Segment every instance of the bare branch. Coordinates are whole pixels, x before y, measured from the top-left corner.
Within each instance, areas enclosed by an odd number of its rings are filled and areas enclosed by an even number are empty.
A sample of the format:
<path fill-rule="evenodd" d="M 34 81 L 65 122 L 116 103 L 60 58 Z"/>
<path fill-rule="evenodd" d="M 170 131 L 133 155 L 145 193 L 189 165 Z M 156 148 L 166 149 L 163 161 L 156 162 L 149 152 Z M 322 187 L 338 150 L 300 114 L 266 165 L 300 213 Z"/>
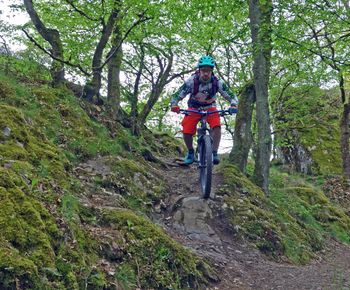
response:
<path fill-rule="evenodd" d="M 315 55 L 319 56 L 323 61 L 329 65 L 330 65 L 330 61 L 332 61 L 332 58 L 319 52 L 305 46 L 303 44 L 296 41 L 280 35 L 277 35 L 278 37 L 296 45 L 310 52 Z M 339 60 L 336 60 L 336 63 L 340 65 L 350 66 L 350 62 L 343 61 Z"/>
<path fill-rule="evenodd" d="M 185 75 L 191 72 L 193 72 L 196 70 L 194 69 L 189 69 L 191 70 L 186 70 L 179 73 L 175 74 L 168 78 L 168 81 L 167 79 L 166 84 L 170 83 L 173 80 L 177 78 Z"/>
<path fill-rule="evenodd" d="M 8 47 L 7 43 L 5 39 L 1 34 L 0 37 L 1 38 L 3 42 L 2 42 L 6 51 L 7 55 L 10 55 L 11 53 Z"/>
<path fill-rule="evenodd" d="M 103 17 L 97 18 L 90 17 L 89 15 L 88 15 L 83 11 L 78 8 L 74 5 L 73 0 L 65 0 L 73 9 L 75 11 L 82 16 L 92 21 L 96 21 L 95 22 L 99 21 L 103 20 Z"/>

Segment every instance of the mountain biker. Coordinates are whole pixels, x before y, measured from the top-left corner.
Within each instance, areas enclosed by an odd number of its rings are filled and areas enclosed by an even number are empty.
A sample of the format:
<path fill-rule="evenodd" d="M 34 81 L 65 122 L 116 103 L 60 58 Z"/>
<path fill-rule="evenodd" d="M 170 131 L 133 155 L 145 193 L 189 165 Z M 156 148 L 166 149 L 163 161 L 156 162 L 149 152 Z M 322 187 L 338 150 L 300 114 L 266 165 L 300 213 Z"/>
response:
<path fill-rule="evenodd" d="M 184 83 L 174 94 L 171 101 L 171 112 L 180 113 L 180 106 L 177 104 L 189 94 L 188 107 L 189 110 L 216 111 L 216 93 L 219 92 L 230 104 L 229 110 L 230 114 L 237 112 L 237 98 L 235 94 L 231 92 L 227 85 L 216 77 L 213 73 L 213 70 L 216 64 L 213 57 L 207 55 L 200 58 L 197 65 L 198 70 L 190 77 Z M 183 131 L 183 136 L 188 152 L 183 162 L 188 165 L 194 163 L 193 135 L 195 134 L 197 125 L 201 118 L 199 114 L 191 113 L 185 116 L 182 122 Z M 218 113 L 215 113 L 207 116 L 207 121 L 212 129 L 213 147 L 213 164 L 219 164 L 220 160 L 217 153 L 221 137 L 221 130 L 220 117 Z"/>

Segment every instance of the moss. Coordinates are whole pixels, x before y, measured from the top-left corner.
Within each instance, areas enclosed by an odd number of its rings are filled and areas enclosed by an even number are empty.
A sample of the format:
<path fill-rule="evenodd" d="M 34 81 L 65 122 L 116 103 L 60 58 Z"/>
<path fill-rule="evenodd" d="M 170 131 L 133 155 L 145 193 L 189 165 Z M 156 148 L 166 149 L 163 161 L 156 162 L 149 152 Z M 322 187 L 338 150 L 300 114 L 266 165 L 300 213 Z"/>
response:
<path fill-rule="evenodd" d="M 34 262 L 28 258 L 24 256 L 16 249 L 6 242 L 2 241 L 0 244 L 0 289 L 15 289 L 19 287 L 22 289 L 35 289 L 40 281 L 38 273 L 38 269 Z"/>
<path fill-rule="evenodd" d="M 318 204 L 320 205 L 329 204 L 329 200 L 325 195 L 323 192 L 314 189 L 309 187 L 289 187 L 285 188 L 285 194 L 291 194 L 295 195 L 299 198 L 308 203 L 309 205 Z"/>
<path fill-rule="evenodd" d="M 28 132 L 26 128 L 26 122 L 23 116 L 20 111 L 13 107 L 5 105 L 0 105 L 0 130 L 2 131 L 8 128 L 9 132 L 7 137 L 4 133 L 0 134 L 0 140 L 2 142 L 11 140 L 20 142 L 22 145 L 26 145 L 28 142 Z"/>
<path fill-rule="evenodd" d="M 300 167 L 300 159 L 312 159 L 311 168 L 303 169 L 310 173 L 310 169 L 313 174 L 340 174 L 342 166 L 340 144 L 340 139 L 339 118 L 342 109 L 338 101 L 339 97 L 336 93 L 315 87 L 309 87 L 301 86 L 297 87 L 291 86 L 284 91 L 284 95 L 277 98 L 272 97 L 272 106 L 275 107 L 274 125 L 276 133 L 275 138 L 276 147 L 279 147 L 289 156 L 285 156 L 288 161 L 287 166 L 291 160 L 296 167 Z M 300 153 L 300 148 L 302 148 L 303 153 Z M 301 167 L 296 169 L 301 171 Z"/>
<path fill-rule="evenodd" d="M 152 134 L 148 134 L 151 135 L 146 137 L 148 138 L 152 138 L 154 146 L 152 147 L 153 151 L 157 151 L 161 154 L 173 155 L 175 156 L 185 151 L 185 147 L 183 141 L 175 138 L 168 133 L 166 132 L 162 132 L 152 131 Z"/>
<path fill-rule="evenodd" d="M 313 128 L 304 131 L 301 137 L 301 142 L 307 150 L 311 156 L 313 161 L 312 167 L 314 173 L 323 174 L 341 174 L 341 170 L 342 166 L 340 145 L 339 141 L 340 137 L 339 123 L 332 121 L 326 125 L 318 124 Z"/>
<path fill-rule="evenodd" d="M 247 194 L 253 198 L 259 199 L 263 199 L 265 195 L 264 194 L 261 188 L 257 186 L 252 182 L 243 174 L 239 170 L 236 166 L 225 163 L 222 163 L 220 167 L 219 167 L 223 174 L 225 182 L 224 186 L 220 188 L 225 191 L 226 189 L 233 192 L 233 191 L 238 190 L 242 192 Z"/>
<path fill-rule="evenodd" d="M 332 237 L 342 241 L 349 242 L 350 218 L 339 208 L 333 205 L 320 189 L 297 176 L 290 175 L 273 169 L 271 173 L 270 195 L 265 197 L 260 190 L 245 177 L 234 166 L 223 163 L 222 168 L 224 176 L 224 183 L 218 193 L 223 195 L 227 208 L 225 213 L 230 221 L 233 230 L 250 239 L 262 252 L 275 259 L 284 256 L 294 263 L 307 263 L 314 257 L 316 252 L 324 248 L 326 237 Z"/>
<path fill-rule="evenodd" d="M 119 175 L 126 178 L 133 178 L 135 173 L 141 172 L 139 173 L 144 173 L 145 171 L 141 163 L 136 163 L 136 161 L 130 159 L 126 159 L 122 158 L 124 159 L 117 160 L 113 162 L 113 170 Z"/>
<path fill-rule="evenodd" d="M 117 156 L 111 160 L 112 173 L 102 178 L 95 188 L 112 186 L 115 191 L 126 196 L 129 203 L 120 206 L 132 206 L 139 211 L 149 207 L 164 196 L 164 185 L 154 169 L 147 164 L 142 156 L 143 150 L 153 149 L 157 152 L 166 152 L 172 141 L 169 135 L 159 135 L 159 142 L 154 138 L 132 136 L 129 131 L 117 124 L 108 124 L 108 128 L 94 120 L 80 107 L 80 101 L 64 89 L 53 89 L 46 85 L 33 82 L 22 84 L 15 80 L 7 77 L 0 71 L 0 216 L 0 284 L 0 288 L 14 288 L 18 285 L 24 289 L 104 289 L 117 283 L 131 289 L 141 285 L 145 288 L 164 289 L 198 289 L 205 284 L 210 267 L 173 241 L 160 229 L 144 218 L 138 216 L 129 211 L 107 211 L 101 219 L 99 212 L 87 210 L 80 203 L 78 193 L 82 190 L 79 182 L 72 173 L 73 162 L 106 154 Z M 122 247 L 121 255 L 113 265 L 118 267 L 115 277 L 107 276 L 107 270 L 100 267 L 101 251 L 95 238 L 85 228 L 87 223 L 97 225 L 101 220 L 120 231 L 120 240 L 113 241 Z M 105 119 L 103 107 L 97 118 Z"/>
<path fill-rule="evenodd" d="M 32 201 L 20 191 L 16 189 L 6 190 L 4 188 L 0 188 L 1 192 L 0 217 L 0 229 L 5 239 L 15 246 L 29 257 L 36 262 L 36 265 L 45 266 L 49 266 L 53 264 L 54 256 L 50 243 L 50 239 L 46 232 L 46 227 L 40 215 L 41 208 L 38 204 Z"/>
<path fill-rule="evenodd" d="M 202 274 L 199 270 L 201 261 L 168 237 L 162 230 L 144 218 L 136 215 L 132 212 L 128 210 L 105 210 L 102 217 L 105 222 L 112 225 L 122 232 L 124 237 L 125 242 L 119 241 L 123 246 L 125 251 L 129 252 L 129 258 L 124 262 L 130 266 L 123 265 L 120 271 L 128 269 L 128 277 L 138 276 L 140 284 L 145 288 L 164 289 L 198 289 L 199 285 L 206 281 Z"/>
<path fill-rule="evenodd" d="M 8 82 L 4 81 L 5 80 L 0 79 L 0 99 L 5 99 L 9 98 L 14 95 L 14 91 L 15 92 L 12 87 L 12 86 L 9 85 Z"/>

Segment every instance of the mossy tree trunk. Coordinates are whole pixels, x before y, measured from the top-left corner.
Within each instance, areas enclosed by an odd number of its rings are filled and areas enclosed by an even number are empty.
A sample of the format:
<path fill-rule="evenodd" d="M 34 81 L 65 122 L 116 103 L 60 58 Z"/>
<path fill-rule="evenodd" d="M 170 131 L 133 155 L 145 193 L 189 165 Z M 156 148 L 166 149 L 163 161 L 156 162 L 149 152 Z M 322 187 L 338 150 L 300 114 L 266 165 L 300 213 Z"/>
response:
<path fill-rule="evenodd" d="M 341 150 L 343 166 L 343 175 L 346 180 L 348 185 L 350 186 L 350 164 L 349 141 L 350 134 L 349 129 L 349 122 L 350 108 L 349 97 L 347 99 L 344 84 L 344 78 L 341 72 L 339 72 L 339 82 L 340 94 L 343 106 L 343 110 L 340 121 L 341 139 Z"/>
<path fill-rule="evenodd" d="M 246 173 L 246 167 L 249 153 L 253 139 L 251 126 L 252 124 L 252 117 L 254 106 L 256 100 L 256 96 L 255 89 L 253 84 L 249 84 L 244 87 L 241 95 L 240 100 L 238 107 L 238 115 L 237 113 L 233 141 L 233 147 L 229 157 L 230 161 L 234 164 L 244 173 Z"/>
<path fill-rule="evenodd" d="M 120 25 L 117 23 L 114 29 L 113 37 L 112 42 L 112 47 L 107 57 L 111 56 L 111 57 L 108 63 L 108 74 L 107 79 L 108 77 L 107 90 L 107 97 L 108 103 L 110 107 L 112 118 L 115 120 L 119 119 L 119 111 L 121 110 L 120 103 L 121 92 L 120 89 L 121 85 L 120 80 L 120 74 L 123 55 L 122 44 L 122 37 L 120 29 Z"/>
<path fill-rule="evenodd" d="M 39 33 L 44 39 L 50 43 L 51 47 L 51 54 L 53 59 L 50 71 L 52 79 L 52 85 L 57 86 L 65 82 L 65 78 L 64 67 L 63 60 L 64 60 L 62 43 L 60 37 L 59 31 L 55 29 L 51 29 L 47 28 L 41 20 L 36 11 L 33 5 L 33 0 L 23 0 L 26 10 L 30 17 L 35 27 Z"/>
<path fill-rule="evenodd" d="M 249 11 L 250 25 L 253 48 L 253 55 L 254 61 L 253 65 L 254 83 L 256 94 L 256 113 L 258 126 L 257 153 L 255 162 L 254 177 L 256 184 L 261 187 L 266 193 L 268 192 L 269 178 L 269 172 L 271 148 L 272 144 L 270 126 L 269 106 L 268 97 L 268 88 L 272 47 L 271 42 L 271 19 L 273 7 L 271 0 L 249 0 Z"/>
<path fill-rule="evenodd" d="M 140 135 L 140 127 L 138 121 L 139 112 L 138 111 L 138 100 L 140 92 L 140 89 L 141 79 L 145 65 L 144 60 L 145 62 L 145 55 L 144 46 L 140 44 L 140 57 L 138 69 L 137 71 L 132 93 L 129 93 L 129 101 L 131 106 L 130 115 L 129 117 L 131 121 L 131 127 L 133 134 L 137 136 Z"/>

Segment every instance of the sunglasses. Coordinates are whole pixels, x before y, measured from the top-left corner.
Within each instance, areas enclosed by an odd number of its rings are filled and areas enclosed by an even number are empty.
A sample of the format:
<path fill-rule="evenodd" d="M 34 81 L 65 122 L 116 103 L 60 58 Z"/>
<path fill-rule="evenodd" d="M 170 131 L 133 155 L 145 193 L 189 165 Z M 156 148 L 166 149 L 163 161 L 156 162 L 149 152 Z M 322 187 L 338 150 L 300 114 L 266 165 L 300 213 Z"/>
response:
<path fill-rule="evenodd" d="M 200 72 L 209 73 L 207 72 L 212 72 L 213 70 L 214 69 L 206 68 L 200 68 L 200 70 L 199 68 Z"/>

